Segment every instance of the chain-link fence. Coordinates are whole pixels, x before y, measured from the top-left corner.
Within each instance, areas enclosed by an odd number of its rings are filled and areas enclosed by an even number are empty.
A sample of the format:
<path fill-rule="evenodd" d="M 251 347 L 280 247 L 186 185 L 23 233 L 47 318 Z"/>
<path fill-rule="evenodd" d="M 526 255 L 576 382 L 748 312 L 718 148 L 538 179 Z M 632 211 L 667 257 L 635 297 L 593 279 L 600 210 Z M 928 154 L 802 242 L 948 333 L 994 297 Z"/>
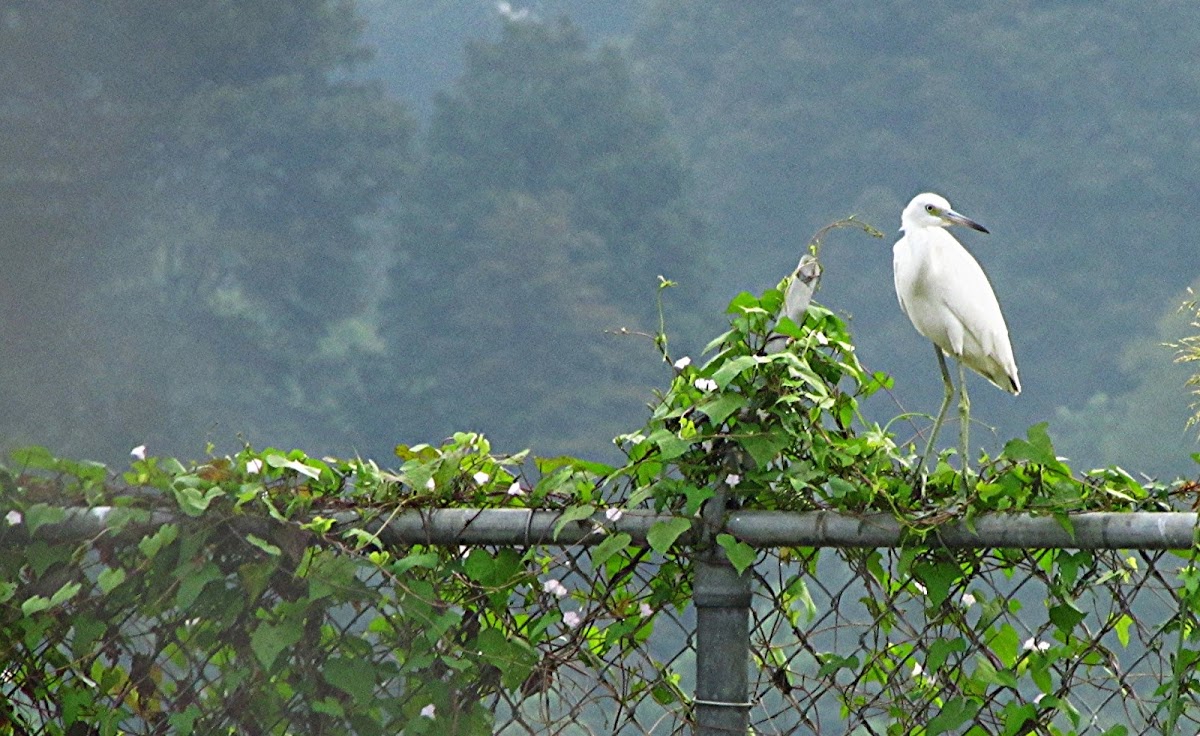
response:
<path fill-rule="evenodd" d="M 756 662 L 751 721 L 758 734 L 908 733 L 913 726 L 937 722 L 946 732 L 1003 733 L 1162 733 L 1168 716 L 1164 704 L 1175 680 L 1172 670 L 1178 637 L 1178 558 L 1166 552 L 1090 552 L 1080 555 L 1076 580 L 1066 586 L 1045 563 L 1051 552 L 977 550 L 956 552 L 955 563 L 968 561 L 978 572 L 952 580 L 946 589 L 932 592 L 919 574 L 898 575 L 904 552 L 868 550 L 820 560 L 813 575 L 776 561 L 759 566 L 751 636 Z M 802 606 L 782 604 L 778 591 L 803 587 Z M 1199 721 L 1190 694 L 1183 733 L 1194 733 Z M 893 576 L 890 585 L 881 583 L 872 566 Z"/>
<path fill-rule="evenodd" d="M 729 521 L 745 539 L 791 533 L 800 546 L 767 547 L 741 576 L 716 556 L 707 563 L 641 550 L 628 559 L 595 559 L 604 539 L 627 532 L 637 544 L 660 519 L 649 514 L 581 520 L 553 534 L 553 514 L 459 511 L 392 518 L 371 550 L 338 548 L 257 521 L 191 521 L 161 516 L 122 525 L 90 512 L 9 522 L 0 538 L 4 584 L 0 733 L 409 733 L 608 734 L 745 733 L 745 723 L 757 734 L 894 733 L 1049 734 L 1196 733 L 1200 717 L 1189 674 L 1199 656 L 1195 620 L 1184 598 L 1196 583 L 1187 557 L 1162 548 L 1190 546 L 1193 514 L 1095 514 L 1067 529 L 1054 519 L 991 518 L 984 529 L 953 525 L 944 534 L 953 544 L 848 547 L 850 529 L 900 542 L 900 530 L 835 515 L 761 514 Z M 663 565 L 691 568 L 694 606 L 656 606 Z M 452 557 L 445 581 L 412 575 L 380 561 L 383 549 L 414 549 L 428 556 L 407 569 Z M 987 541 L 1054 529 L 1074 546 L 991 547 Z M 524 579 L 514 589 L 498 586 L 486 562 L 500 561 Z M 471 600 L 503 594 L 506 622 L 495 621 Z M 428 688 L 471 665 L 471 677 L 452 688 Z M 437 585 L 463 586 L 457 605 L 446 606 Z M 528 634 L 527 640 L 497 640 L 504 629 Z M 1147 549 L 1111 549 L 1139 537 Z M 471 643 L 452 657 L 447 641 Z M 810 533 L 841 549 L 814 545 Z"/>

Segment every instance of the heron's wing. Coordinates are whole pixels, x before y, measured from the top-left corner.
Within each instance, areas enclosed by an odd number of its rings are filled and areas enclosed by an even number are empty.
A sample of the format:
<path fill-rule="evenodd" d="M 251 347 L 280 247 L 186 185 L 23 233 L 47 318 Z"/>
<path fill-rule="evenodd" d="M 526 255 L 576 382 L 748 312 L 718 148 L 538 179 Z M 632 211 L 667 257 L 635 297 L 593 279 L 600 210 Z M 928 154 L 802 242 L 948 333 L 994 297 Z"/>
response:
<path fill-rule="evenodd" d="M 905 238 L 902 237 L 893 247 L 893 272 L 895 289 L 902 312 L 911 319 L 911 313 L 905 297 L 904 281 L 906 277 L 906 271 L 909 267 L 908 263 L 911 258 Z"/>
<path fill-rule="evenodd" d="M 950 286 L 941 293 L 942 302 L 962 327 L 962 342 L 960 359 L 968 366 L 982 375 L 1004 390 L 1019 394 L 1020 386 L 1006 323 L 993 289 L 978 262 L 962 246 L 947 250 L 943 267 L 954 277 L 945 281 Z"/>

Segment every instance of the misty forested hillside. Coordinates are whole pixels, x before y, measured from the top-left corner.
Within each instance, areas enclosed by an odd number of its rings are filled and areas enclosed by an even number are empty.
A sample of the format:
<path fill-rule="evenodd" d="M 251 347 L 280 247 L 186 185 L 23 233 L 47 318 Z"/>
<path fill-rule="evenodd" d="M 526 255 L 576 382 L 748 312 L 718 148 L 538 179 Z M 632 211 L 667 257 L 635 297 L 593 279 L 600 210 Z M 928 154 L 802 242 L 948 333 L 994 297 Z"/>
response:
<path fill-rule="evenodd" d="M 1188 333 L 1177 307 L 1200 273 L 1194 240 L 1200 172 L 1200 10 L 1187 4 L 1021 3 L 966 9 L 952 3 L 683 3 L 294 1 L 100 4 L 71 0 L 44 6 L 10 4 L 0 16 L 0 242 L 6 267 L 0 271 L 0 445 L 43 443 L 63 453 L 120 462 L 132 446 L 191 457 L 244 442 L 386 458 L 395 443 L 435 442 L 454 430 L 485 430 L 499 449 L 606 456 L 612 435 L 641 426 L 652 392 L 669 374 L 648 338 L 613 333 L 655 331 L 658 275 L 680 283 L 664 295 L 672 355 L 692 354 L 723 327 L 722 307 L 737 291 L 774 286 L 820 226 L 851 213 L 889 233 L 886 242 L 838 232 L 826 244 L 821 302 L 850 317 L 863 364 L 896 376 L 895 388 L 865 404 L 871 421 L 935 410 L 942 391 L 932 350 L 899 312 L 891 286 L 891 246 L 902 206 L 919 191 L 936 190 L 992 232 L 959 234 L 989 273 L 1007 317 L 1026 391 L 1015 399 L 974 381 L 972 416 L 998 428 L 973 434 L 993 450 L 1034 422 L 1048 420 L 1058 448 L 1081 465 L 1113 463 L 1154 475 L 1192 473 L 1185 370 L 1161 344 Z M 914 427 L 896 423 L 902 441 Z"/>

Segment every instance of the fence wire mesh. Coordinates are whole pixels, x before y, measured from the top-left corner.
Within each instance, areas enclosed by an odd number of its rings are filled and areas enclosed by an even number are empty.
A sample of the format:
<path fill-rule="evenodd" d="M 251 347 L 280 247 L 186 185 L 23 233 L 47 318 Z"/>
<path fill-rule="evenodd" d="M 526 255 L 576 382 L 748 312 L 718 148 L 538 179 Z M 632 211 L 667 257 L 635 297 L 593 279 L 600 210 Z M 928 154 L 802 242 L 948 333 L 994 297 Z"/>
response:
<path fill-rule="evenodd" d="M 832 557 L 827 551 L 808 573 L 774 558 L 758 566 L 757 597 L 753 608 L 752 647 L 756 657 L 752 726 L 759 734 L 908 733 L 941 716 L 948 732 L 1066 734 L 1161 733 L 1167 713 L 1163 703 L 1173 684 L 1172 660 L 1180 653 L 1178 579 L 1181 557 L 1168 552 L 1088 552 L 988 550 L 925 553 L 931 560 L 908 565 L 903 550 L 868 550 Z M 1179 732 L 1194 733 L 1199 723 L 1190 693 Z M 938 579 L 937 573 L 964 563 L 976 569 L 974 575 Z M 1046 564 L 1056 553 L 1067 566 Z M 954 559 L 939 570 L 937 557 Z M 917 569 L 917 574 L 897 574 L 903 568 Z M 1074 579 L 1063 580 L 1064 568 Z"/>
<path fill-rule="evenodd" d="M 450 677 L 461 663 L 412 644 L 425 637 L 464 640 L 501 627 L 473 616 L 470 600 L 492 593 L 486 581 L 445 580 L 465 588 L 458 607 L 443 608 L 427 587 L 376 567 L 348 549 L 298 550 L 288 565 L 268 550 L 214 537 L 194 545 L 185 532 L 167 541 L 174 554 L 135 558 L 110 537 L 30 563 L 29 549 L 4 548 L 0 563 L 16 590 L 0 610 L 8 633 L 36 597 L 56 614 L 0 644 L 0 734 L 63 734 L 70 723 L 86 720 L 95 730 L 69 733 L 465 733 L 483 726 L 498 734 L 691 734 L 696 654 L 695 609 L 655 606 L 658 566 L 688 562 L 646 554 L 615 573 L 628 581 L 619 599 L 609 594 L 615 574 L 592 565 L 593 547 L 463 548 L 447 552 L 467 560 L 478 548 L 493 558 L 513 552 L 526 582 L 508 601 L 506 624 L 517 628 L 554 610 L 561 615 L 533 651 L 493 646 L 480 680 L 456 693 L 456 706 L 427 712 L 402 675 L 420 658 L 436 664 L 426 671 Z M 751 609 L 751 723 L 754 734 L 914 734 L 929 723 L 942 723 L 947 733 L 1112 734 L 1162 732 L 1182 655 L 1195 649 L 1193 618 L 1180 615 L 1179 574 L 1184 558 L 1168 552 L 963 550 L 766 550 L 752 569 L 755 595 Z M 1175 702 L 1184 732 L 1195 733 L 1200 724 L 1194 694 L 1184 691 Z M 157 565 L 171 582 L 163 588 L 149 585 Z M 375 710 L 370 718 L 354 704 L 369 701 Z M 103 702 L 105 712 L 87 711 L 87 702 Z"/>

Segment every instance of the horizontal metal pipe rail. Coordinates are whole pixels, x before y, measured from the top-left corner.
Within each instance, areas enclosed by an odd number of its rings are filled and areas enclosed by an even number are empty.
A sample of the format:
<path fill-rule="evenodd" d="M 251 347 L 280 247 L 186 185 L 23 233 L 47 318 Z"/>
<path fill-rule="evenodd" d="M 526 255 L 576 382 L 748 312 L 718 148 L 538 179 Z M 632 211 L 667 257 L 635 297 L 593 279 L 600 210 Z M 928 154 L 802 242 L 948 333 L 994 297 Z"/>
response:
<path fill-rule="evenodd" d="M 888 548 L 924 543 L 956 548 L 1186 549 L 1192 546 L 1197 532 L 1198 514 L 1181 512 L 1088 512 L 1068 516 L 1070 529 L 1056 517 L 1025 514 L 989 514 L 976 517 L 972 526 L 955 519 L 927 531 L 924 538 L 890 515 L 878 514 L 860 516 L 826 511 L 807 512 L 735 511 L 728 514 L 722 530 L 757 548 L 788 546 Z M 358 527 L 377 534 L 382 545 L 497 545 L 508 546 L 597 544 L 609 533 L 624 532 L 641 544 L 653 525 L 672 516 L 642 511 L 625 511 L 613 522 L 602 511 L 585 520 L 567 523 L 554 535 L 562 515 L 558 512 L 520 509 L 454 509 L 413 510 L 367 518 L 355 512 L 336 512 L 325 515 L 342 527 Z M 129 511 L 104 507 L 90 508 L 71 507 L 61 522 L 40 526 L 32 536 L 23 522 L 8 523 L 0 516 L 0 548 L 16 546 L 36 537 L 48 541 L 88 540 L 115 528 L 114 516 Z M 189 519 L 183 513 L 153 511 L 144 519 L 128 522 L 124 527 L 130 534 Z M 248 531 L 265 531 L 277 523 L 261 517 L 235 516 L 229 522 Z M 696 517 L 692 529 L 679 538 L 684 544 L 696 541 L 703 521 Z"/>

